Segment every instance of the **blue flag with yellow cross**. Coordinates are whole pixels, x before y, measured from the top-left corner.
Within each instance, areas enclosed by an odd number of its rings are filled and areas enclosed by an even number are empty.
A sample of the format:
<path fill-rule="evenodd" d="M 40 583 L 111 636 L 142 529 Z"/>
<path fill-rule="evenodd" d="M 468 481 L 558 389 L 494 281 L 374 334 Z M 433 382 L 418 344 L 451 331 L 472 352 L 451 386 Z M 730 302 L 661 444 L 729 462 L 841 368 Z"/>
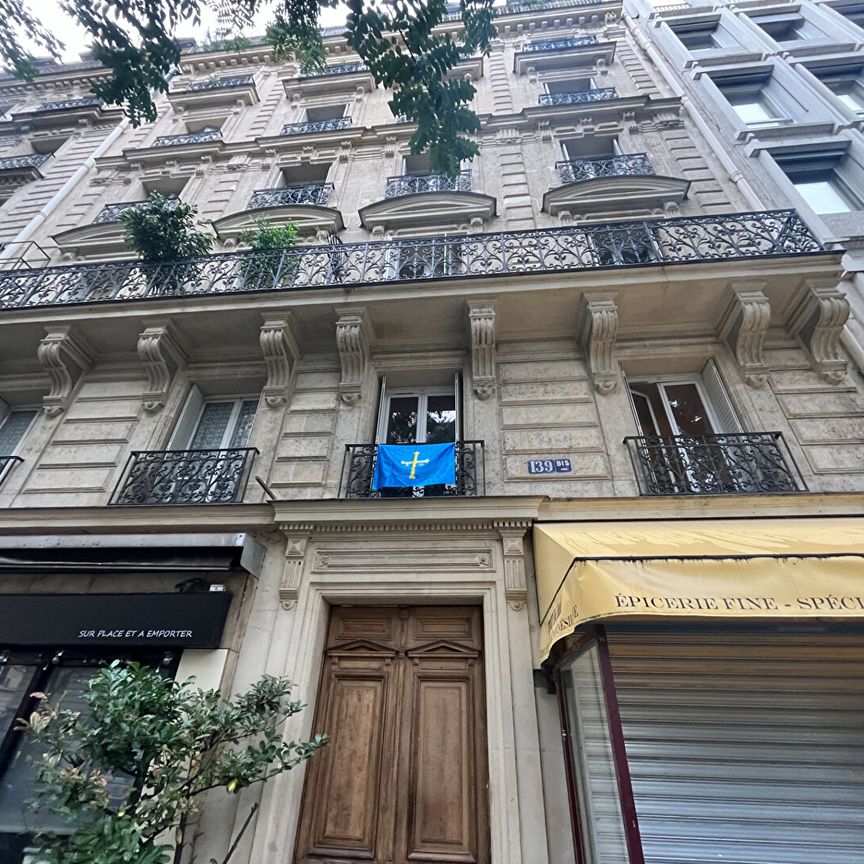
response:
<path fill-rule="evenodd" d="M 439 444 L 416 444 L 398 445 L 382 444 L 378 445 L 372 485 L 374 491 L 389 487 L 423 487 L 441 484 L 454 485 L 456 481 L 455 458 L 455 442 Z"/>

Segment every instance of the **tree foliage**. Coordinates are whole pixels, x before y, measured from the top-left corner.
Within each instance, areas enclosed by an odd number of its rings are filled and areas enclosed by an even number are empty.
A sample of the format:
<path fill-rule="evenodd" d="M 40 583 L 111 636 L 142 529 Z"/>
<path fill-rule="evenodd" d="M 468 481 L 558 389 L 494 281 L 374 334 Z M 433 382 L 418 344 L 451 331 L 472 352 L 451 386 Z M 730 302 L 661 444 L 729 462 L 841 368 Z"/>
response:
<path fill-rule="evenodd" d="M 200 230 L 195 219 L 197 208 L 192 205 L 154 193 L 149 200 L 123 211 L 118 218 L 124 227 L 126 243 L 139 254 L 140 259 L 147 262 L 162 262 L 205 255 L 211 250 L 214 240 L 213 235 Z"/>
<path fill-rule="evenodd" d="M 70 835 L 45 834 L 37 838 L 36 864 L 164 864 L 169 858 L 165 837 L 175 837 L 185 818 L 196 809 L 204 792 L 220 788 L 232 793 L 295 767 L 326 743 L 324 735 L 307 742 L 283 741 L 282 723 L 303 707 L 292 699 L 292 684 L 286 679 L 265 676 L 246 692 L 225 701 L 216 690 L 206 691 L 165 678 L 158 671 L 138 664 L 114 661 L 89 680 L 84 696 L 88 711 L 63 710 L 61 698 L 48 698 L 22 727 L 40 743 L 44 754 L 38 768 L 42 803 L 75 827 Z"/>
<path fill-rule="evenodd" d="M 494 34 L 492 0 L 458 0 L 462 27 L 454 32 L 435 31 L 448 14 L 447 0 L 347 0 L 346 38 L 373 75 L 375 82 L 393 92 L 392 110 L 418 125 L 410 143 L 414 152 L 428 151 L 434 169 L 455 177 L 462 160 L 471 158 L 479 151 L 471 136 L 479 130 L 479 121 L 469 106 L 476 90 L 471 83 L 451 73 L 464 58 L 489 52 L 489 43 Z M 306 72 L 324 66 L 325 54 L 318 23 L 321 10 L 338 6 L 338 0 L 61 0 L 60 6 L 84 28 L 93 41 L 94 57 L 110 69 L 110 75 L 95 80 L 91 89 L 107 104 L 122 105 L 133 126 L 157 118 L 152 93 L 167 91 L 168 82 L 180 60 L 180 46 L 174 33 L 183 21 L 198 25 L 206 8 L 216 11 L 220 25 L 217 42 L 231 47 L 251 25 L 255 16 L 266 9 L 273 18 L 266 32 L 277 60 L 294 59 Z M 32 59 L 24 46 L 26 39 L 57 57 L 61 46 L 48 27 L 26 4 L 35 0 L 0 0 L 0 58 L 21 77 L 33 77 Z"/>

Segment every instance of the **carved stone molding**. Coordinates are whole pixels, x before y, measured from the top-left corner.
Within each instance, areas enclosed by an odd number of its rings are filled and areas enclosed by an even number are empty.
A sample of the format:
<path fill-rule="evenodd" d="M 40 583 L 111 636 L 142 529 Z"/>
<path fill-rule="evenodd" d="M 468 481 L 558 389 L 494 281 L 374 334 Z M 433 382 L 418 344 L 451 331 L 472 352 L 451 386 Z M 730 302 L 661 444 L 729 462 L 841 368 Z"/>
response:
<path fill-rule="evenodd" d="M 80 375 L 91 367 L 92 363 L 91 353 L 73 332 L 71 326 L 46 326 L 46 335 L 39 343 L 37 357 L 50 378 L 50 391 L 43 399 L 44 412 L 49 416 L 56 416 L 63 412 L 69 403 L 72 391 Z"/>
<path fill-rule="evenodd" d="M 468 311 L 471 340 L 472 378 L 473 391 L 478 398 L 485 399 L 493 395 L 496 389 L 495 352 L 496 343 L 495 328 L 495 309 L 492 303 L 468 303 Z"/>
<path fill-rule="evenodd" d="M 850 314 L 850 308 L 843 281 L 838 285 L 824 285 L 813 280 L 808 283 L 806 293 L 790 319 L 789 330 L 800 337 L 810 352 L 816 371 L 830 383 L 840 383 L 844 380 L 847 369 L 847 361 L 840 347 L 841 334 Z"/>
<path fill-rule="evenodd" d="M 341 378 L 338 388 L 340 398 L 347 404 L 355 404 L 360 400 L 369 362 L 370 328 L 365 308 L 361 307 L 348 312 L 341 312 L 336 323 L 336 338 L 341 366 Z"/>
<path fill-rule="evenodd" d="M 279 408 L 287 402 L 288 389 L 293 369 L 300 355 L 296 319 L 293 313 L 285 313 L 266 313 L 262 316 L 264 320 L 259 336 L 260 346 L 266 368 L 267 378 L 262 393 L 266 405 L 271 408 Z"/>
<path fill-rule="evenodd" d="M 174 375 L 179 367 L 185 364 L 186 355 L 178 340 L 176 332 L 170 322 L 153 322 L 140 333 L 137 342 L 137 352 L 147 375 L 147 384 L 143 396 L 143 406 L 145 411 L 154 412 L 164 407 Z"/>
<path fill-rule="evenodd" d="M 525 565 L 524 537 L 525 529 L 518 528 L 514 529 L 499 529 L 499 534 L 501 538 L 504 560 L 505 595 L 509 606 L 516 611 L 522 610 L 527 605 L 527 583 Z"/>
<path fill-rule="evenodd" d="M 618 316 L 617 307 L 611 295 L 585 295 L 585 305 L 582 330 L 582 344 L 586 347 L 594 388 L 597 393 L 606 394 L 613 392 L 617 386 L 619 376 L 615 349 L 618 327 Z"/>
<path fill-rule="evenodd" d="M 283 571 L 279 589 L 280 604 L 284 610 L 290 610 L 296 607 L 302 580 L 302 576 L 306 551 L 310 534 L 310 530 L 300 533 L 292 533 L 286 534 L 286 545 L 284 555 Z"/>
<path fill-rule="evenodd" d="M 748 385 L 758 388 L 763 387 L 767 381 L 768 369 L 763 350 L 763 343 L 770 323 L 771 313 L 770 303 L 763 291 L 766 283 L 760 282 L 732 283 L 730 287 L 731 295 L 725 312 L 721 320 L 720 335 L 734 353 Z"/>

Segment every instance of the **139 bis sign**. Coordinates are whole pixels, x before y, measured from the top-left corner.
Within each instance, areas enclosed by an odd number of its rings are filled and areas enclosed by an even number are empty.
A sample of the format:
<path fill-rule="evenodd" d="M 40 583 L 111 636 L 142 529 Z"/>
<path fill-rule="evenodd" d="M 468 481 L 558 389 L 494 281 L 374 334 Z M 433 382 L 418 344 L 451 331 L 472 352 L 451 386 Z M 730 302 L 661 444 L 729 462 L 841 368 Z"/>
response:
<path fill-rule="evenodd" d="M 536 459 L 528 460 L 528 474 L 545 474 L 572 473 L 572 464 L 570 458 L 547 458 L 545 459 Z"/>

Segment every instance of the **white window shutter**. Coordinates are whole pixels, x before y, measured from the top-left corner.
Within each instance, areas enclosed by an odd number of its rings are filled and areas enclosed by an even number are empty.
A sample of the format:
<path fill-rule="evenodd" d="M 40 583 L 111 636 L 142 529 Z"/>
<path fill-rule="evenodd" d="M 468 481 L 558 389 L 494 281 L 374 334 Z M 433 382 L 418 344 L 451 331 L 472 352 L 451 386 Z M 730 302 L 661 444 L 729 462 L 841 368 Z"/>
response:
<path fill-rule="evenodd" d="M 742 431 L 742 427 L 733 406 L 714 360 L 709 358 L 702 371 L 702 381 L 714 415 L 720 427 L 717 432 L 734 433 Z"/>
<path fill-rule="evenodd" d="M 192 438 L 204 405 L 204 397 L 199 387 L 193 384 L 187 397 L 186 401 L 168 444 L 168 450 L 180 450 L 187 449 Z"/>

